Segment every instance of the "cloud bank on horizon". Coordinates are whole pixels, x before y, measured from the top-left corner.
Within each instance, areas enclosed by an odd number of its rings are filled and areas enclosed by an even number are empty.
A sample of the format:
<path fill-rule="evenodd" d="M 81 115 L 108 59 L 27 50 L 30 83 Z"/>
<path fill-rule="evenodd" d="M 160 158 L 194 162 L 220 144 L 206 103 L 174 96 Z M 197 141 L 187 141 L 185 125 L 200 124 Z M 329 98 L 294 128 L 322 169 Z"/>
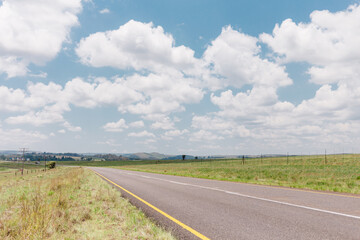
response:
<path fill-rule="evenodd" d="M 289 18 L 274 24 L 273 32 L 263 32 L 254 37 L 230 25 L 224 25 L 218 35 L 204 44 L 203 53 L 191 47 L 177 44 L 176 37 L 164 27 L 153 22 L 129 19 L 110 30 L 106 24 L 98 31 L 90 32 L 78 30 L 86 27 L 80 18 L 93 8 L 100 18 L 117 13 L 109 7 L 88 1 L 60 0 L 48 2 L 39 0 L 3 0 L 0 7 L 0 149 L 16 149 L 24 145 L 34 150 L 64 152 L 122 152 L 155 151 L 169 153 L 208 154 L 248 154 L 293 152 L 314 153 L 333 148 L 339 151 L 359 151 L 360 138 L 360 5 L 353 4 L 339 11 L 313 10 L 308 21 L 297 22 Z M 301 89 L 294 92 L 301 99 L 298 103 L 290 97 L 282 96 L 281 92 L 298 85 L 300 81 L 315 87 L 312 97 L 304 97 Z M 51 76 L 68 69 L 62 69 L 63 60 L 75 66 L 68 79 L 56 79 Z M 302 66 L 302 79 L 292 79 L 291 65 Z"/>

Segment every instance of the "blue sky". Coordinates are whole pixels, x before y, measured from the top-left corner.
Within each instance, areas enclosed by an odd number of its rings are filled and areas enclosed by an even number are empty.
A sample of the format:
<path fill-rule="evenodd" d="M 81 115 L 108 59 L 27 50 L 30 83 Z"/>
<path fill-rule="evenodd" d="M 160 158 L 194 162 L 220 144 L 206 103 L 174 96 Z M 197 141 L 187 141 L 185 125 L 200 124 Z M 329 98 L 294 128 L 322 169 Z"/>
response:
<path fill-rule="evenodd" d="M 342 152 L 359 152 L 360 114 L 360 51 L 358 47 L 360 40 L 360 8 L 357 1 L 262 1 L 146 1 L 126 0 L 100 1 L 60 0 L 48 2 L 37 0 L 2 0 L 0 4 L 0 149 L 17 149 L 23 146 L 35 151 L 70 152 L 103 152 L 124 153 L 145 151 L 178 154 L 210 155 L 217 154 L 303 153 Z"/>

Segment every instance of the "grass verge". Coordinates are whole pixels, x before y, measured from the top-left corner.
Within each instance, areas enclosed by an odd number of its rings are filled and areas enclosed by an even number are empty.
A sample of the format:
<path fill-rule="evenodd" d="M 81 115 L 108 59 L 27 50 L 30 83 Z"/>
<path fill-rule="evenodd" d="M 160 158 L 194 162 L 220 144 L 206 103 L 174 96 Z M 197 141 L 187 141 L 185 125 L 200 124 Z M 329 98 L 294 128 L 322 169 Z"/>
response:
<path fill-rule="evenodd" d="M 144 214 L 120 196 L 120 192 L 113 188 L 89 170 L 81 168 L 59 168 L 51 171 L 21 176 L 15 176 L 5 179 L 0 179 L 0 239 L 174 239 L 170 233 L 165 231 L 146 218 Z"/>
<path fill-rule="evenodd" d="M 118 168 L 137 171 L 192 177 L 239 182 L 292 187 L 306 189 L 339 192 L 360 194 L 360 154 L 341 154 L 324 156 L 319 155 L 307 156 L 298 156 L 244 159 L 217 159 L 179 160 L 152 160 L 132 161 L 78 162 L 66 162 L 66 164 L 73 165 L 96 166 Z"/>
<path fill-rule="evenodd" d="M 114 167 L 129 170 L 140 171 L 174 175 L 239 182 L 281 186 L 306 189 L 328 191 L 360 194 L 360 164 L 359 160 L 353 161 L 344 158 L 345 161 L 339 161 L 327 159 L 327 164 L 323 164 L 322 160 L 318 159 L 309 159 L 305 162 L 300 159 L 274 159 L 270 160 L 262 159 L 254 159 L 248 160 L 243 164 L 242 160 L 222 160 L 198 162 L 188 162 L 184 161 L 182 164 L 176 163 L 133 165 Z"/>

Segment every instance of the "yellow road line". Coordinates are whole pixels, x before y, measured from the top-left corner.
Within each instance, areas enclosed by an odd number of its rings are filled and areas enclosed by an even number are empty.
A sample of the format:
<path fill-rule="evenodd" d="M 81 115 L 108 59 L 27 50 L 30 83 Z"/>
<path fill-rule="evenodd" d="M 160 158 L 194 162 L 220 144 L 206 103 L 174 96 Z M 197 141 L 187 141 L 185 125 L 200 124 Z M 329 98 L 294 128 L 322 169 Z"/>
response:
<path fill-rule="evenodd" d="M 109 182 L 126 192 L 131 195 L 145 204 L 158 212 L 169 219 L 177 224 L 183 228 L 187 230 L 199 238 L 203 240 L 210 240 L 210 239 L 200 233 L 183 223 L 166 213 L 141 198 L 124 188 L 115 183 L 104 176 L 100 174 L 93 170 L 91 171 L 93 171 L 98 175 L 104 179 Z"/>

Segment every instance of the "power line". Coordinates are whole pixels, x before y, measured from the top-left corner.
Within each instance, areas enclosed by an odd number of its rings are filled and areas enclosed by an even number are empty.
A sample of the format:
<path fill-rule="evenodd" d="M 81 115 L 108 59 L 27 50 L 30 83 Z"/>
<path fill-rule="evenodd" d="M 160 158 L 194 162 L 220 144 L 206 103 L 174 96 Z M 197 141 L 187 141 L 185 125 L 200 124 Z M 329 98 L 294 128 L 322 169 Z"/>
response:
<path fill-rule="evenodd" d="M 25 152 L 29 151 L 28 150 L 28 148 L 20 148 L 21 149 L 19 149 L 21 153 L 22 151 L 23 158 L 23 162 L 21 172 L 22 176 L 23 174 L 25 160 Z"/>

